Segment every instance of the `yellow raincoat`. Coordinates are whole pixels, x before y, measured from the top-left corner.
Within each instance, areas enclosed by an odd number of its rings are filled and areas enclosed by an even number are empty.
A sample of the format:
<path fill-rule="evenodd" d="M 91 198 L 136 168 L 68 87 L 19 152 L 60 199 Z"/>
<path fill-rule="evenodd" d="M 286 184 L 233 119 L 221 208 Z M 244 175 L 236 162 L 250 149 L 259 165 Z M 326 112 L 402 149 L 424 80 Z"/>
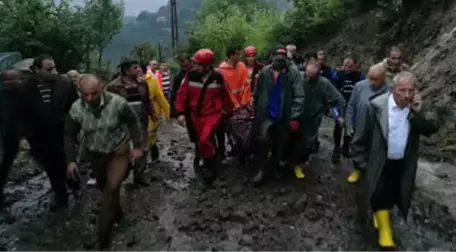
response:
<path fill-rule="evenodd" d="M 149 91 L 150 100 L 153 102 L 157 117 L 160 118 L 163 114 L 167 120 L 170 118 L 170 106 L 165 97 L 162 90 L 159 85 L 158 80 L 154 75 L 149 73 L 143 76 L 143 78 L 147 83 Z M 153 146 L 157 140 L 157 132 L 160 125 L 160 121 L 153 122 L 149 117 L 148 130 L 148 143 L 149 147 Z"/>

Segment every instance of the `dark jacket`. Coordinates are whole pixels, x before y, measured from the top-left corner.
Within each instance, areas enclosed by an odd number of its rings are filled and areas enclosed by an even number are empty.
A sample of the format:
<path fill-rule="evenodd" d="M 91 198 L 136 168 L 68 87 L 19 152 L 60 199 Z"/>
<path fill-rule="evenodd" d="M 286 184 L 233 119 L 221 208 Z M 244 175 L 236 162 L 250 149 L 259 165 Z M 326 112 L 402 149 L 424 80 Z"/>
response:
<path fill-rule="evenodd" d="M 320 74 L 322 76 L 326 78 L 332 82 L 333 84 L 337 76 L 337 71 L 333 68 L 326 65 L 321 65 Z"/>
<path fill-rule="evenodd" d="M 258 61 L 256 61 L 254 65 L 252 74 L 249 80 L 249 82 L 251 85 L 251 93 L 253 94 L 258 80 L 259 74 L 261 70 L 264 66 L 264 64 Z"/>
<path fill-rule="evenodd" d="M 364 74 L 358 71 L 350 72 L 352 73 L 347 73 L 344 71 L 339 71 L 336 76 L 334 83 L 339 91 L 340 91 L 346 102 L 348 102 L 354 90 L 355 86 L 355 84 L 365 79 L 365 78 Z"/>
<path fill-rule="evenodd" d="M 65 118 L 72 104 L 79 98 L 75 87 L 69 82 L 63 79 L 59 79 L 52 84 L 51 99 L 50 106 L 46 106 L 43 102 L 38 86 L 40 82 L 35 75 L 21 85 L 19 89 L 19 104 L 20 118 L 22 125 L 20 134 L 28 139 L 33 148 L 34 143 L 48 143 L 53 139 L 57 140 L 58 144 L 62 144 L 63 149 L 63 134 Z"/>
<path fill-rule="evenodd" d="M 288 131 L 290 121 L 299 119 L 303 111 L 303 108 L 305 97 L 301 74 L 295 65 L 289 62 L 284 78 L 283 86 L 280 97 L 279 123 L 284 130 Z M 268 107 L 271 89 L 275 84 L 273 77 L 272 68 L 270 64 L 261 70 L 256 89 L 253 98 L 254 109 L 256 114 L 256 122 L 260 128 L 259 135 L 264 136 L 272 122 L 269 118 Z"/>
<path fill-rule="evenodd" d="M 20 121 L 20 113 L 18 100 L 19 100 L 19 87 L 11 88 L 4 88 L 0 83 L 0 136 L 6 136 L 17 139 L 19 138 L 20 129 L 21 125 L 19 119 Z"/>
<path fill-rule="evenodd" d="M 147 129 L 147 127 L 149 120 L 149 116 L 155 116 L 155 109 L 153 104 L 150 99 L 148 86 L 146 82 L 140 78 L 136 81 L 130 81 L 123 77 L 119 76 L 108 84 L 107 91 L 117 94 L 125 98 L 130 104 L 136 102 L 141 102 L 141 108 L 137 111 L 137 115 L 141 122 L 143 129 Z"/>
<path fill-rule="evenodd" d="M 388 146 L 388 101 L 391 93 L 387 92 L 372 97 L 366 111 L 357 125 L 352 143 L 352 159 L 356 167 L 364 172 L 360 181 L 358 193 L 359 197 L 358 202 L 360 209 L 360 213 L 365 217 L 371 202 L 372 195 L 374 193 L 387 158 Z M 439 127 L 438 121 L 435 113 L 430 110 L 426 111 L 416 112 L 412 110 L 409 115 L 408 119 L 410 124 L 410 129 L 404 157 L 405 164 L 400 186 L 400 190 L 397 194 L 399 199 L 398 206 L 405 218 L 409 209 L 414 189 L 419 153 L 420 139 L 421 135 L 428 137 L 438 131 Z"/>

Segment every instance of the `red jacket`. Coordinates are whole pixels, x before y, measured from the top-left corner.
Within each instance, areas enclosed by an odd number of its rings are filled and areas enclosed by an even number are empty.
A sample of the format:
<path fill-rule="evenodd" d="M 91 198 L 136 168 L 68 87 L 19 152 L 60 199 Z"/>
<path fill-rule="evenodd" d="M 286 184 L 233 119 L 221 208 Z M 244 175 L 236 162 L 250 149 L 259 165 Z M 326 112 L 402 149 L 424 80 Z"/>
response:
<path fill-rule="evenodd" d="M 200 116 L 205 116 L 217 113 L 221 113 L 223 108 L 226 112 L 231 112 L 232 108 L 228 91 L 227 91 L 224 80 L 222 75 L 216 71 L 213 71 L 205 83 L 203 80 L 203 74 L 195 70 L 191 70 L 186 75 L 183 80 L 181 85 L 178 90 L 175 105 L 176 109 L 176 113 L 180 115 L 184 114 L 185 105 L 189 103 L 191 113 Z"/>

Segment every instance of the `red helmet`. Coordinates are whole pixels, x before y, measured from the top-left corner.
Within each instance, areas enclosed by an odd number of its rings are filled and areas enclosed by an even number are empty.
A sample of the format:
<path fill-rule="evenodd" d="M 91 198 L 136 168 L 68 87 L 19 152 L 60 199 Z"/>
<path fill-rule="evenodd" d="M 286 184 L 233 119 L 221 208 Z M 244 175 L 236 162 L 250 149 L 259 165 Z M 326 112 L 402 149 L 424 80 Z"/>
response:
<path fill-rule="evenodd" d="M 245 48 L 244 51 L 244 55 L 256 55 L 257 53 L 257 52 L 256 48 L 252 46 L 249 46 Z"/>
<path fill-rule="evenodd" d="M 203 65 L 211 65 L 213 62 L 214 58 L 214 54 L 212 50 L 205 48 L 206 49 L 201 49 L 196 52 L 193 57 L 193 59 L 195 62 L 195 63 Z"/>

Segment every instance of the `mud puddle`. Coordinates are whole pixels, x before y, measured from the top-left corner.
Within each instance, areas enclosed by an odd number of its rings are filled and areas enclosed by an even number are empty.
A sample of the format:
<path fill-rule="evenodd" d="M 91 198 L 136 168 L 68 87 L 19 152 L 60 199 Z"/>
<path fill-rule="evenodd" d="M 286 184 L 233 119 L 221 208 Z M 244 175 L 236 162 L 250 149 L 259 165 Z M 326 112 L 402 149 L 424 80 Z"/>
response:
<path fill-rule="evenodd" d="M 246 178 L 247 170 L 232 160 L 221 168 L 223 177 L 216 182 L 213 188 L 205 188 L 195 177 L 193 170 L 193 146 L 187 139 L 186 130 L 167 122 L 161 129 L 159 146 L 161 153 L 161 162 L 148 168 L 147 174 L 152 184 L 148 187 L 134 190 L 128 180 L 122 188 L 122 203 L 126 216 L 122 222 L 114 228 L 112 250 L 217 250 L 224 251 L 243 250 L 377 250 L 375 233 L 372 228 L 361 227 L 358 222 L 354 198 L 354 187 L 346 183 L 346 177 L 351 169 L 349 160 L 345 160 L 337 167 L 329 163 L 332 147 L 328 136 L 332 129 L 329 125 L 322 128 L 322 150 L 314 157 L 311 165 L 305 169 L 306 177 L 303 181 L 298 181 L 291 176 L 280 182 L 270 181 L 260 188 L 253 188 Z M 12 199 L 6 211 L 8 217 L 2 219 L 0 226 L 0 247 L 11 250 L 95 250 L 98 191 L 93 187 L 84 187 L 84 194 L 81 199 L 73 201 L 69 210 L 52 214 L 47 212 L 47 194 L 49 185 L 43 173 L 18 185 L 9 185 L 7 197 Z M 393 217 L 396 240 L 400 250 L 456 250 L 455 232 L 456 228 L 451 206 L 454 178 L 450 167 L 432 163 L 422 163 L 420 173 L 427 174 L 416 181 L 418 188 L 408 221 L 403 221 L 397 214 Z"/>

